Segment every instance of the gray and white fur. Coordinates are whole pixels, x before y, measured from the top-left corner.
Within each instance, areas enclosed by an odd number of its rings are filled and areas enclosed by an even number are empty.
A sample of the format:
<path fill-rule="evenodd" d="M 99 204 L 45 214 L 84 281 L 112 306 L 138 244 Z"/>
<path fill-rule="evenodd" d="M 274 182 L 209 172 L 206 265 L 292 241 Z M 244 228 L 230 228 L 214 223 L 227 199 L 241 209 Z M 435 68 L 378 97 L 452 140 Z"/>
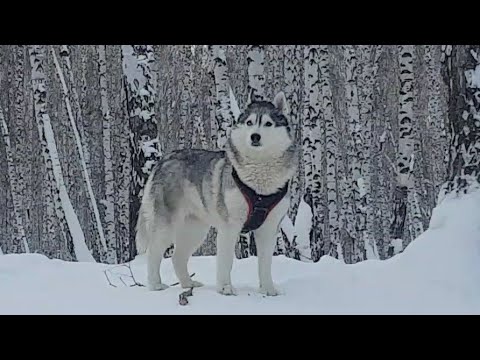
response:
<path fill-rule="evenodd" d="M 148 288 L 152 290 L 162 290 L 169 287 L 161 281 L 160 266 L 165 250 L 174 243 L 172 261 L 177 278 L 183 288 L 198 287 L 204 285 L 190 278 L 187 267 L 189 259 L 205 238 L 210 226 L 217 228 L 217 266 L 216 283 L 218 292 L 225 295 L 235 295 L 236 291 L 231 282 L 231 272 L 235 245 L 248 213 L 248 204 L 231 176 L 234 166 L 241 181 L 261 195 L 269 195 L 277 192 L 291 179 L 297 169 L 297 149 L 287 117 L 288 112 L 285 95 L 281 92 L 274 97 L 274 102 L 260 101 L 250 102 L 244 112 L 235 120 L 224 150 L 216 151 L 193 149 L 175 151 L 167 155 L 156 164 L 145 187 L 138 219 L 136 240 L 138 253 L 147 253 Z M 280 223 L 288 211 L 290 199 L 288 193 L 270 213 L 264 223 L 255 232 L 258 261 L 258 271 L 260 292 L 269 295 L 275 295 L 279 293 L 272 280 L 271 267 L 276 238 Z"/>

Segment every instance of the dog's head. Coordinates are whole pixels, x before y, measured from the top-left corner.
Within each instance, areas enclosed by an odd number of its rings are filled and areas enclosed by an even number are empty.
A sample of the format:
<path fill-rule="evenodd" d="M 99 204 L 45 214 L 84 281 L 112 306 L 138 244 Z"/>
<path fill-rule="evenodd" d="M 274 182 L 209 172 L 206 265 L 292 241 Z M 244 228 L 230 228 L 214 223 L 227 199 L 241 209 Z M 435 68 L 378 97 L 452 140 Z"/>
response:
<path fill-rule="evenodd" d="M 293 143 L 293 133 L 288 118 L 288 108 L 285 96 L 283 92 L 279 92 L 275 97 L 272 102 L 254 100 L 249 102 L 244 112 L 239 115 L 234 124 L 230 134 L 232 143 L 239 152 L 248 157 L 266 158 L 274 156 L 281 156 Z"/>

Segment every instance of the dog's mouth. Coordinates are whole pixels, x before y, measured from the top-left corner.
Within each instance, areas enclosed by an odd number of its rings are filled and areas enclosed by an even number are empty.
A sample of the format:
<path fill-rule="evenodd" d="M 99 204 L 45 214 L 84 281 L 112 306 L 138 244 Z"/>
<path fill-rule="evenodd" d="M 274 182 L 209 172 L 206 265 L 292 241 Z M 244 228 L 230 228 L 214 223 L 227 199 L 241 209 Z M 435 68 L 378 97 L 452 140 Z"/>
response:
<path fill-rule="evenodd" d="M 252 141 L 251 144 L 251 146 L 256 147 L 260 147 L 261 145 L 260 141 Z"/>

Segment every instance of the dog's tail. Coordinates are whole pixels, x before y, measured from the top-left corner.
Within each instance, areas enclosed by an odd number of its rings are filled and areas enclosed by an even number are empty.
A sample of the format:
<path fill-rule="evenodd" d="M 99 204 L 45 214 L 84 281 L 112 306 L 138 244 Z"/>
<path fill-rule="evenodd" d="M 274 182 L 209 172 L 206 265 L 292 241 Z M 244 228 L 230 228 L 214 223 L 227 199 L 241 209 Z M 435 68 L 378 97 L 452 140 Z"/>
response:
<path fill-rule="evenodd" d="M 137 254 L 141 254 L 145 253 L 148 247 L 149 243 L 148 239 L 149 239 L 147 227 L 148 227 L 147 221 L 143 204 L 142 204 L 140 208 L 136 228 L 136 238 L 135 238 Z"/>
<path fill-rule="evenodd" d="M 136 235 L 135 242 L 136 244 L 137 254 L 142 254 L 146 252 L 148 248 L 150 240 L 150 232 L 151 222 L 153 218 L 153 206 L 150 200 L 150 181 L 148 181 L 144 189 L 144 193 L 139 211 L 138 216 L 136 227 Z"/>

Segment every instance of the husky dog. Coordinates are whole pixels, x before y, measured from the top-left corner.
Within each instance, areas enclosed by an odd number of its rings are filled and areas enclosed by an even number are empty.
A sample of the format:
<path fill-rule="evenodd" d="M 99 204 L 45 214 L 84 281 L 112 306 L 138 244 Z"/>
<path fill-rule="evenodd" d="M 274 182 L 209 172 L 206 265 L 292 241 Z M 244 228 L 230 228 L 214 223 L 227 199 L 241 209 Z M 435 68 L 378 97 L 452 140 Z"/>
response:
<path fill-rule="evenodd" d="M 288 183 L 297 170 L 296 157 L 298 150 L 287 117 L 288 112 L 285 95 L 281 92 L 275 96 L 273 102 L 249 100 L 245 110 L 234 122 L 224 150 L 216 151 L 193 149 L 174 151 L 167 155 L 156 164 L 146 184 L 138 219 L 136 240 L 138 252 L 147 254 L 148 289 L 161 291 L 169 286 L 161 281 L 160 266 L 165 250 L 174 243 L 172 261 L 177 278 L 183 288 L 198 287 L 204 285 L 190 278 L 187 268 L 188 260 L 203 241 L 211 225 L 217 230 L 217 257 L 216 282 L 217 292 L 226 295 L 235 295 L 236 291 L 231 282 L 231 272 L 236 242 L 241 232 L 254 231 L 258 258 L 258 271 L 260 292 L 270 296 L 279 295 L 272 279 L 271 266 L 279 226 L 289 207 Z"/>

